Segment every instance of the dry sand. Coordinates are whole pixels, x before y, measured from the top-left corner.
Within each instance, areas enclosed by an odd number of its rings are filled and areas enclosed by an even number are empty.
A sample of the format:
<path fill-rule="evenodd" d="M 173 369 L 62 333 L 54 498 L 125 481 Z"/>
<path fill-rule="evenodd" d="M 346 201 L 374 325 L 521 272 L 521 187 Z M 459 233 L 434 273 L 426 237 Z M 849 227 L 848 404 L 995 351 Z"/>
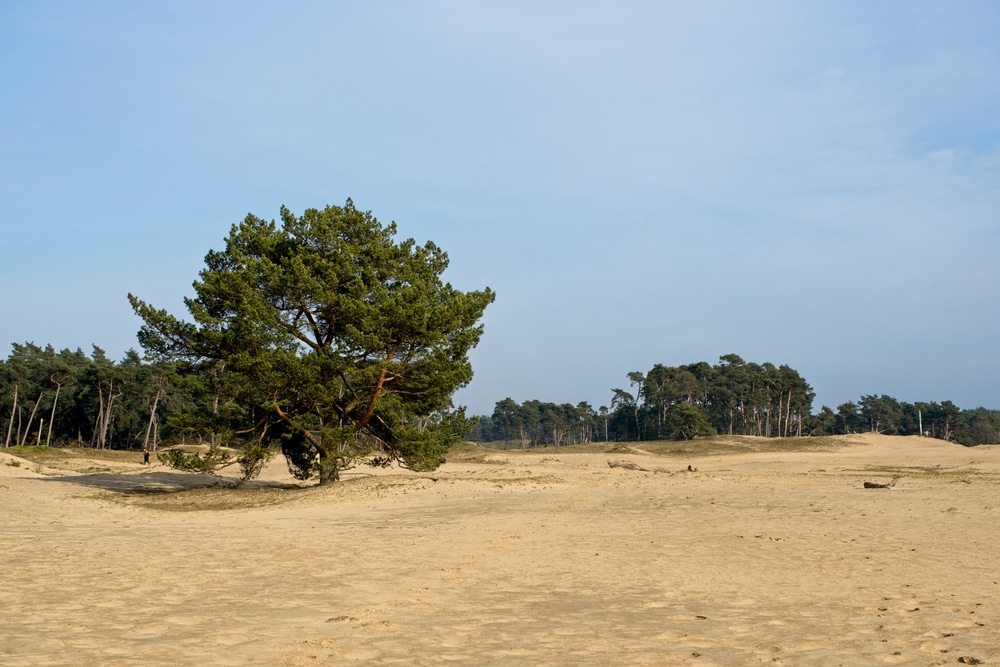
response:
<path fill-rule="evenodd" d="M 431 474 L 358 470 L 330 488 L 268 489 L 267 483 L 291 482 L 280 459 L 272 464 L 258 487 L 238 490 L 210 488 L 158 493 L 203 484 L 206 479 L 124 461 L 106 471 L 76 467 L 77 471 L 0 464 L 0 562 L 0 665 L 340 665 L 344 664 L 581 665 L 881 665 L 1000 664 L 1000 447 L 967 448 L 931 439 L 864 436 L 829 451 L 667 456 L 641 452 L 577 453 L 554 450 L 466 455 Z M 892 489 L 864 490 L 863 481 L 885 481 L 904 475 Z M 649 472 L 609 467 L 609 461 L 629 461 Z"/>

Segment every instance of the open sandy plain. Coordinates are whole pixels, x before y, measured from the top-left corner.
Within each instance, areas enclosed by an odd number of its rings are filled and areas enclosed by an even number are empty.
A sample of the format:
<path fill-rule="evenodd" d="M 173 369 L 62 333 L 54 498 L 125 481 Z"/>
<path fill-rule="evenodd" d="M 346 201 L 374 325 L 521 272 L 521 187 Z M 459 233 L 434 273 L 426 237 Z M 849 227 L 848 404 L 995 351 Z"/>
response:
<path fill-rule="evenodd" d="M 41 464 L 0 455 L 0 615 L 0 665 L 458 665 L 892 665 L 1000 664 L 1000 447 L 967 448 L 935 440 L 871 435 L 828 440 L 816 447 L 769 451 L 752 439 L 701 453 L 697 445 L 672 452 L 670 443 L 606 451 L 539 450 L 523 453 L 465 448 L 434 474 L 359 469 L 327 488 L 277 488 L 292 481 L 278 458 L 257 486 L 242 489 L 198 488 L 211 480 L 129 460 L 109 461 L 72 453 Z M 901 474 L 893 488 L 867 490 L 864 481 L 887 482 Z M 646 471 L 608 465 L 629 462 Z"/>

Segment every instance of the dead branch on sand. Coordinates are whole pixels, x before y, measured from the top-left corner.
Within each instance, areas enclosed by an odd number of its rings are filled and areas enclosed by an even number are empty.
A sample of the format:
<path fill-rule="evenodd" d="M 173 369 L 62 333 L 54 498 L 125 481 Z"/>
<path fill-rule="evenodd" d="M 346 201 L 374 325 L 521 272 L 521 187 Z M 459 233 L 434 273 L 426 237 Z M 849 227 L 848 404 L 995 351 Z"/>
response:
<path fill-rule="evenodd" d="M 620 461 L 609 460 L 608 463 L 609 467 L 614 468 L 621 468 L 638 471 L 649 472 L 649 470 L 644 468 L 633 462 L 629 461 Z"/>
<path fill-rule="evenodd" d="M 897 475 L 888 483 L 884 484 L 872 482 L 864 481 L 864 489 L 885 489 L 892 488 L 901 477 L 902 476 Z"/>

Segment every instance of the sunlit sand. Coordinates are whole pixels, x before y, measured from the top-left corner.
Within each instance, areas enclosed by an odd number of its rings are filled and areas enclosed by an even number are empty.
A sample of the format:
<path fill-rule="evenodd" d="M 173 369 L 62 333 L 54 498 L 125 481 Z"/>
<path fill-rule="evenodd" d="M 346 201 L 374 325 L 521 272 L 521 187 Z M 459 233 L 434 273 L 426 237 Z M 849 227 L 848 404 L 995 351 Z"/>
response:
<path fill-rule="evenodd" d="M 752 441 L 742 440 L 734 453 L 706 455 L 645 446 L 518 452 L 466 449 L 435 473 L 361 469 L 350 471 L 342 483 L 323 488 L 280 488 L 294 482 L 277 458 L 256 485 L 243 489 L 197 488 L 212 480 L 141 463 L 85 461 L 60 469 L 17 460 L 21 465 L 0 465 L 0 560 L 0 665 L 340 665 L 344 664 L 647 665 L 921 665 L 1000 664 L 1000 447 L 967 448 L 935 440 L 868 435 L 843 437 L 825 451 L 752 451 Z M 892 489 L 863 489 L 864 481 L 887 482 L 900 475 Z M 608 464 L 626 460 L 642 470 Z M 16 461 L 0 449 L 0 464 Z"/>

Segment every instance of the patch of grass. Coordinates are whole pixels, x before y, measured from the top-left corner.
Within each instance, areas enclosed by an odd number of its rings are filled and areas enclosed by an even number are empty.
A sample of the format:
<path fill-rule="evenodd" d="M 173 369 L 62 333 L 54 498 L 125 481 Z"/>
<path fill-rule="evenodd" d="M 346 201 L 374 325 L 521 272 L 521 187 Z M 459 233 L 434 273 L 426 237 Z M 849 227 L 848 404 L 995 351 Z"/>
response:
<path fill-rule="evenodd" d="M 63 450 L 54 447 L 25 445 L 25 446 L 16 445 L 3 450 L 6 452 L 24 458 L 31 460 L 39 458 L 57 456 L 63 455 Z"/>
<path fill-rule="evenodd" d="M 6 452 L 27 460 L 36 465 L 83 473 L 106 472 L 115 472 L 114 464 L 132 464 L 141 463 L 141 452 L 136 451 L 82 448 L 61 448 L 42 446 L 16 446 L 5 449 Z"/>
<path fill-rule="evenodd" d="M 298 486 L 263 487 L 233 487 L 215 486 L 181 490 L 139 488 L 126 492 L 113 494 L 124 504 L 173 512 L 213 511 L 269 507 L 283 504 L 297 498 L 295 491 L 301 491 Z"/>
<path fill-rule="evenodd" d="M 870 474 L 890 477 L 899 476 L 904 478 L 939 479 L 948 481 L 955 480 L 966 480 L 995 481 L 1000 480 L 1000 475 L 993 472 L 980 471 L 972 468 L 950 466 L 946 467 L 940 466 L 886 466 L 868 465 L 860 469 L 846 470 L 849 472 Z"/>
<path fill-rule="evenodd" d="M 467 442 L 463 442 L 453 446 L 448 452 L 446 456 L 446 460 L 452 462 L 489 463 L 499 463 L 494 458 L 500 452 L 515 451 L 499 449 L 477 443 Z"/>
<path fill-rule="evenodd" d="M 857 444 L 851 440 L 841 437 L 809 437 L 767 438 L 744 436 L 714 436 L 687 441 L 657 441 L 646 443 L 635 443 L 635 447 L 656 455 L 706 456 L 745 453 L 816 452 L 834 451 Z"/>
<path fill-rule="evenodd" d="M 453 448 L 448 460 L 491 463 L 489 458 L 501 454 L 513 456 L 523 453 L 538 454 L 544 452 L 565 454 L 582 453 L 628 453 L 670 457 L 706 456 L 758 452 L 810 452 L 833 451 L 859 444 L 848 436 L 769 438 L 745 436 L 712 436 L 686 441 L 596 442 L 558 447 L 536 447 L 525 450 L 496 448 L 472 443 L 463 443 L 462 448 Z"/>

